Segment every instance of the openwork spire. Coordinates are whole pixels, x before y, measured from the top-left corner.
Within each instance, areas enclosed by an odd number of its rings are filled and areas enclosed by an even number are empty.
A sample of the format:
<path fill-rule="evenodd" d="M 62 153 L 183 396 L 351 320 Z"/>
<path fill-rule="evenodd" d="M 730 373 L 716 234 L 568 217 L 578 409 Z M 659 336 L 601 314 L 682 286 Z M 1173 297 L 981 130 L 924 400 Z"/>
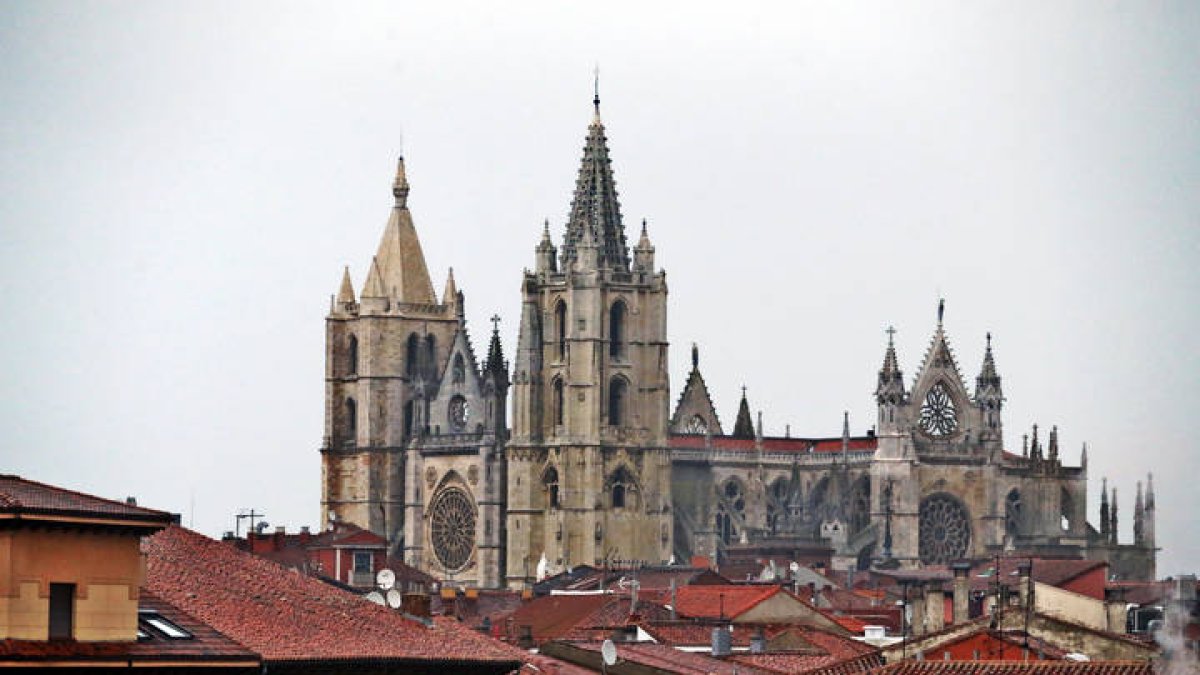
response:
<path fill-rule="evenodd" d="M 607 143 L 599 112 L 599 94 L 594 98 L 595 113 L 589 128 L 577 180 L 562 250 L 563 267 L 577 256 L 577 245 L 594 243 L 598 248 L 598 268 L 629 271 L 630 261 Z"/>
<path fill-rule="evenodd" d="M 895 405 L 901 403 L 904 396 L 904 387 L 902 374 L 899 368 L 894 345 L 894 335 L 897 331 L 890 325 L 887 330 L 888 336 L 888 342 L 882 367 L 879 373 L 876 395 L 878 401 L 881 405 L 886 403 Z"/>
<path fill-rule="evenodd" d="M 489 346 L 487 358 L 485 365 L 485 372 L 500 374 L 506 374 L 508 369 L 508 364 L 504 359 L 500 336 L 498 328 L 500 320 L 499 315 L 494 315 L 491 319 L 493 326 L 493 330 Z"/>

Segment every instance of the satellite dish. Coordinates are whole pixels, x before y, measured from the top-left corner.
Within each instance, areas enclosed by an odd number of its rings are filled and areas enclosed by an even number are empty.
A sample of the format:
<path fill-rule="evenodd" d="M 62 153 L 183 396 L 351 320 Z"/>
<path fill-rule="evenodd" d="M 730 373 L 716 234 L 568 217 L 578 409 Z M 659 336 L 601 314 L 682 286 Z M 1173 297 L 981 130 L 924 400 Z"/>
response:
<path fill-rule="evenodd" d="M 392 570 L 386 568 L 380 570 L 377 574 L 376 579 L 377 585 L 385 591 L 391 590 L 395 586 L 396 576 Z"/>
<path fill-rule="evenodd" d="M 789 566 L 790 571 L 794 574 L 798 573 L 800 569 L 800 565 L 796 561 L 792 561 Z"/>
<path fill-rule="evenodd" d="M 612 666 L 616 664 L 617 660 L 617 653 L 615 645 L 611 639 L 606 639 L 603 643 L 601 649 L 601 654 L 603 661 L 606 666 Z"/>
<path fill-rule="evenodd" d="M 402 606 L 403 596 L 399 591 L 393 588 L 387 591 L 386 596 L 386 601 L 388 606 L 394 609 L 398 609 Z"/>
<path fill-rule="evenodd" d="M 367 600 L 376 604 L 381 605 L 385 605 L 386 602 L 384 596 L 380 593 L 376 591 L 372 591 L 365 596 Z"/>

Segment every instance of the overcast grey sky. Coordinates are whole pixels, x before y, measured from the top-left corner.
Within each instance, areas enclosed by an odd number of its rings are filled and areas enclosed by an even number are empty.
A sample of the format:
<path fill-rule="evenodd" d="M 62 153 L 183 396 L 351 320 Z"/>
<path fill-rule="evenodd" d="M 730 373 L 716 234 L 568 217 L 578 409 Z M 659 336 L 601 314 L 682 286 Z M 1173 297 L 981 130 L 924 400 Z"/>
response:
<path fill-rule="evenodd" d="M 1040 2 L 1036 3 L 378 3 L 2 3 L 0 10 L 0 242 L 4 339 L 1 471 L 173 511 L 210 536 L 232 528 L 236 510 L 254 506 L 273 524 L 317 525 L 323 404 L 323 320 L 345 264 L 359 289 L 390 209 L 394 159 L 403 144 L 412 188 L 410 203 L 437 291 L 453 265 L 478 352 L 486 348 L 487 317 L 499 312 L 509 355 L 515 343 L 521 269 L 531 266 L 544 217 L 560 241 L 591 107 L 592 67 L 600 63 L 602 104 L 626 225 L 633 237 L 643 216 L 668 277 L 673 400 L 685 379 L 693 340 L 724 425 L 731 427 L 743 383 L 769 434 L 838 435 L 844 409 L 858 434 L 874 424 L 873 388 L 891 323 L 903 369 L 911 381 L 933 331 L 938 296 L 946 297 L 946 328 L 971 387 L 989 329 L 1008 401 L 1004 416 L 1007 447 L 1017 452 L 1030 424 L 1058 425 L 1068 464 L 1089 444 L 1092 522 L 1102 475 L 1120 490 L 1123 539 L 1130 540 L 1135 480 L 1155 472 L 1162 574 L 1200 568 L 1195 415 L 1200 408 L 1200 267 L 1200 2 Z"/>

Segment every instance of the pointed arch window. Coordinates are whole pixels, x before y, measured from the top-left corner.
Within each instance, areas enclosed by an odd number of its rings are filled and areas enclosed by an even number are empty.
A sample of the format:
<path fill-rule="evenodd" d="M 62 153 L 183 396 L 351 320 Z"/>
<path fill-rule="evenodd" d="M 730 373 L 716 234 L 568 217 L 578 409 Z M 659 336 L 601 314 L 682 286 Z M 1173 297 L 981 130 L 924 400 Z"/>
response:
<path fill-rule="evenodd" d="M 1070 493 L 1066 488 L 1062 488 L 1060 496 L 1061 527 L 1064 532 L 1071 530 L 1074 522 L 1074 501 Z"/>
<path fill-rule="evenodd" d="M 620 466 L 613 474 L 609 481 L 609 490 L 611 507 L 615 509 L 638 508 L 638 488 L 633 476 L 625 466 Z"/>
<path fill-rule="evenodd" d="M 344 403 L 346 421 L 345 425 L 346 433 L 346 444 L 351 446 L 356 445 L 357 439 L 357 408 L 356 401 L 349 396 Z"/>
<path fill-rule="evenodd" d="M 347 351 L 348 361 L 348 374 L 355 377 L 358 373 L 358 366 L 359 356 L 358 341 L 355 335 L 349 335 Z"/>
<path fill-rule="evenodd" d="M 408 377 L 413 377 L 418 373 L 419 351 L 419 337 L 414 333 L 409 336 L 406 344 L 405 361 L 405 372 Z"/>
<path fill-rule="evenodd" d="M 626 424 L 627 392 L 627 385 L 624 379 L 620 377 L 616 377 L 610 382 L 609 391 L 608 421 L 610 426 L 621 426 Z"/>
<path fill-rule="evenodd" d="M 564 424 L 564 386 L 561 378 L 555 378 L 552 386 L 553 390 L 553 407 L 552 412 L 554 423 L 557 427 Z"/>
<path fill-rule="evenodd" d="M 461 353 L 457 353 L 455 356 L 452 371 L 452 382 L 455 384 L 461 384 L 465 382 L 465 363 Z"/>
<path fill-rule="evenodd" d="M 559 478 L 558 473 L 555 467 L 551 466 L 545 472 L 542 480 L 544 488 L 546 492 L 547 504 L 549 508 L 554 509 L 560 508 Z"/>
<path fill-rule="evenodd" d="M 1005 532 L 1008 537 L 1015 538 L 1020 534 L 1021 512 L 1021 497 L 1018 490 L 1014 487 L 1007 495 L 1005 501 Z"/>
<path fill-rule="evenodd" d="M 716 523 L 718 534 L 723 542 L 728 545 L 734 543 L 740 534 L 740 524 L 744 521 L 745 499 L 744 490 L 740 482 L 735 479 L 729 479 L 722 485 L 719 495 Z"/>
<path fill-rule="evenodd" d="M 850 533 L 854 534 L 860 532 L 870 524 L 871 500 L 871 494 L 870 479 L 866 476 L 862 476 L 854 485 L 851 492 L 849 504 L 849 514 Z"/>
<path fill-rule="evenodd" d="M 437 378 L 436 341 L 435 335 L 426 335 L 425 344 L 425 376 L 431 380 Z"/>
<path fill-rule="evenodd" d="M 612 306 L 610 310 L 609 325 L 610 340 L 609 349 L 611 358 L 617 359 L 624 356 L 625 348 L 625 326 L 626 310 L 624 301 L 618 300 Z"/>
<path fill-rule="evenodd" d="M 559 300 L 555 308 L 555 323 L 557 354 L 558 360 L 562 360 L 566 359 L 567 313 L 565 301 Z"/>

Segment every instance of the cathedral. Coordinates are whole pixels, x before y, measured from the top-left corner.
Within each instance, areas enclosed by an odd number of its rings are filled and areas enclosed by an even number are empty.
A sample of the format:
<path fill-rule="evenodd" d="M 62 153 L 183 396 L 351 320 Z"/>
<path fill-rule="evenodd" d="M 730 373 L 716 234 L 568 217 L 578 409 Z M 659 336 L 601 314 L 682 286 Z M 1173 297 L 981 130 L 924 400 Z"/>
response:
<path fill-rule="evenodd" d="M 1020 453 L 1008 450 L 1001 422 L 1005 398 L 989 337 L 972 393 L 960 371 L 939 306 L 928 348 L 908 387 L 890 336 L 876 385 L 876 423 L 865 436 L 850 436 L 848 416 L 840 438 L 765 437 L 743 394 L 732 432 L 725 434 L 702 376 L 698 348 L 692 347 L 692 368 L 672 413 L 668 371 L 667 288 L 644 222 L 635 246 L 627 240 L 597 96 L 562 241 L 556 247 L 547 222 L 534 249 L 534 266 L 522 276 L 519 336 L 511 365 L 493 324 L 485 359 L 477 359 L 464 316 L 465 297 L 449 271 L 441 298 L 436 295 L 407 202 L 410 188 L 402 158 L 392 185 L 393 207 L 361 290 L 356 293 L 347 268 L 326 319 L 325 432 L 322 447 L 322 519 L 354 523 L 387 538 L 391 555 L 457 586 L 521 588 L 546 571 L 582 564 L 658 564 L 701 556 L 715 564 L 738 558 L 828 559 L 838 568 L 909 568 L 1008 554 L 1104 559 L 1118 578 L 1155 578 L 1154 493 L 1150 478 L 1134 499 L 1134 542 L 1118 543 L 1117 491 L 1103 492 L 1099 530 L 1087 522 L 1087 447 L 1074 465 L 1059 448 L 1057 428 L 1022 434 Z"/>

